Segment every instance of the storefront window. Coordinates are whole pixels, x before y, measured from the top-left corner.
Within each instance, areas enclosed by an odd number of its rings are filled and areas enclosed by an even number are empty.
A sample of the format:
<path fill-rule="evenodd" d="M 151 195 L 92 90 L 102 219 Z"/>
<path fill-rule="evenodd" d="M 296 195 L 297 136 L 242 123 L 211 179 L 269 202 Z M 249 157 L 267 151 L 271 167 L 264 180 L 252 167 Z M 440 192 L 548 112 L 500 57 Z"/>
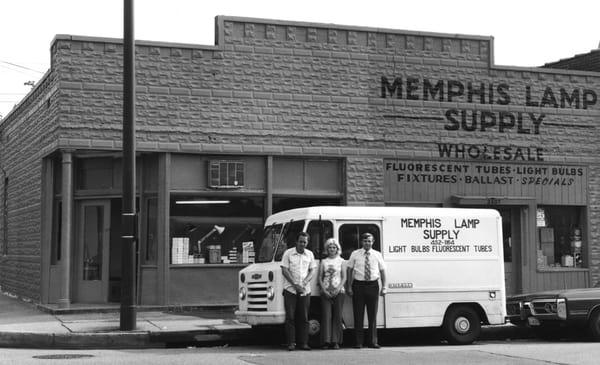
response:
<path fill-rule="evenodd" d="M 566 206 L 538 206 L 536 217 L 538 234 L 537 265 L 539 269 L 550 268 L 580 268 L 585 267 L 586 263 L 585 253 L 586 247 L 582 234 L 582 226 L 584 210 L 582 207 Z"/>
<path fill-rule="evenodd" d="M 172 195 L 170 206 L 171 264 L 247 264 L 255 261 L 255 251 L 262 235 L 263 216 L 264 212 L 262 197 L 212 197 Z"/>

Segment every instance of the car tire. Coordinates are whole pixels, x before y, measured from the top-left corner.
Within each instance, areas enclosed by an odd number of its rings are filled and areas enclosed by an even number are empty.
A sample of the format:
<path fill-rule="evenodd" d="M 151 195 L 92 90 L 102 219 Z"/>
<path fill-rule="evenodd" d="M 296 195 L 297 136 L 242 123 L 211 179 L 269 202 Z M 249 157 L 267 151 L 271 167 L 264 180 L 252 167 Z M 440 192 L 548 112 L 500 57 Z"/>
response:
<path fill-rule="evenodd" d="M 588 328 L 591 338 L 595 341 L 600 341 L 600 310 L 596 310 L 591 316 L 588 323 Z"/>
<path fill-rule="evenodd" d="M 457 345 L 465 345 L 473 343 L 479 336 L 481 332 L 481 320 L 477 312 L 472 307 L 464 305 L 452 306 L 447 310 L 442 327 L 444 337 L 450 344 Z"/>

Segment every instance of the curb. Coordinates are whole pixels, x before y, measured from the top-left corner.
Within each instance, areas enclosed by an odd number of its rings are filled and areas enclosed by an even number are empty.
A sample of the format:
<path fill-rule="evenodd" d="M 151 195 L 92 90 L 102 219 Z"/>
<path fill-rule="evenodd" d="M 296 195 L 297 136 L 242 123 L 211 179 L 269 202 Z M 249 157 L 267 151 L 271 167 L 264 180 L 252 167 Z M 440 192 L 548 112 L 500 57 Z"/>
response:
<path fill-rule="evenodd" d="M 253 339 L 254 334 L 250 328 L 205 328 L 207 329 L 172 331 L 142 331 L 120 332 L 86 333 L 38 333 L 16 332 L 0 332 L 0 348 L 45 348 L 68 349 L 131 349 L 164 348 L 172 346 L 192 345 L 199 346 L 211 344 L 218 342 L 227 342 L 248 341 Z M 530 339 L 535 337 L 527 327 L 507 326 L 484 326 L 479 341 L 507 341 L 523 339 Z"/>
<path fill-rule="evenodd" d="M 0 332 L 0 348 L 51 348 L 74 349 L 129 349 L 162 348 L 168 347 L 173 344 L 198 344 L 224 341 L 231 342 L 250 338 L 250 329 L 205 329 L 204 330 L 151 332 L 145 331 L 90 333 L 34 333 L 12 332 Z"/>
<path fill-rule="evenodd" d="M 147 332 L 135 333 L 66 333 L 62 334 L 48 333 L 30 333 L 8 332 L 0 332 L 0 347 L 21 348 L 52 348 L 75 349 L 96 349 L 113 348 L 117 349 L 134 348 L 144 348 L 157 347 L 156 344 L 151 344 L 149 340 L 149 335 Z"/>
<path fill-rule="evenodd" d="M 233 313 L 237 306 L 232 304 L 217 304 L 213 305 L 169 305 L 163 306 L 159 305 L 153 306 L 136 306 L 136 312 L 148 312 L 159 311 L 169 313 L 209 312 L 214 311 L 227 311 Z M 58 308 L 54 305 L 38 304 L 34 304 L 36 308 L 42 312 L 54 315 L 83 314 L 94 313 L 120 313 L 120 307 L 112 306 L 98 306 L 75 308 Z"/>

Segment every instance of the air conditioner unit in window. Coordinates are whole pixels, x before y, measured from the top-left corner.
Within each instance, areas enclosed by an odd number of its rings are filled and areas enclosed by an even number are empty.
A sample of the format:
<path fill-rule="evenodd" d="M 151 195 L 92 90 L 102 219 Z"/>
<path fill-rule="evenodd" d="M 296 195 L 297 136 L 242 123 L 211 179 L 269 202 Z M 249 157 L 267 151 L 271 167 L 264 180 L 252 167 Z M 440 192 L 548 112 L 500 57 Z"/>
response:
<path fill-rule="evenodd" d="M 238 188 L 242 188 L 244 184 L 245 166 L 244 162 L 237 161 L 217 160 L 210 160 L 208 168 L 208 183 L 211 188 L 233 189 Z"/>

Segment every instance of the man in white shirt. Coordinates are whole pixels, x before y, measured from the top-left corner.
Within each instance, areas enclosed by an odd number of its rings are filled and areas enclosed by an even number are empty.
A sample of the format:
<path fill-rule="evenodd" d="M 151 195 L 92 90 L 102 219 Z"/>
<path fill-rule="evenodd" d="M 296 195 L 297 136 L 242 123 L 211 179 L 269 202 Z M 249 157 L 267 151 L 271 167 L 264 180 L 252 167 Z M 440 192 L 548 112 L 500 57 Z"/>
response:
<path fill-rule="evenodd" d="M 285 251 L 282 258 L 281 266 L 283 275 L 285 279 L 283 297 L 284 295 L 284 305 L 286 313 L 285 330 L 289 351 L 295 350 L 296 346 L 296 333 L 298 342 L 299 348 L 303 350 L 310 350 L 308 343 L 308 316 L 311 292 L 311 281 L 316 264 L 313 253 L 306 248 L 310 236 L 305 232 L 300 232 L 296 241 L 296 246 Z"/>
<path fill-rule="evenodd" d="M 361 241 L 363 248 L 353 251 L 348 261 L 348 278 L 349 288 L 347 294 L 353 297 L 353 309 L 355 340 L 355 348 L 361 348 L 363 345 L 363 328 L 365 305 L 367 310 L 368 324 L 368 346 L 371 348 L 380 348 L 377 338 L 377 326 L 376 322 L 378 306 L 379 295 L 386 295 L 386 286 L 385 265 L 381 253 L 371 248 L 375 239 L 372 234 L 368 233 L 361 234 Z M 378 280 L 381 279 L 382 286 L 380 290 Z"/>

